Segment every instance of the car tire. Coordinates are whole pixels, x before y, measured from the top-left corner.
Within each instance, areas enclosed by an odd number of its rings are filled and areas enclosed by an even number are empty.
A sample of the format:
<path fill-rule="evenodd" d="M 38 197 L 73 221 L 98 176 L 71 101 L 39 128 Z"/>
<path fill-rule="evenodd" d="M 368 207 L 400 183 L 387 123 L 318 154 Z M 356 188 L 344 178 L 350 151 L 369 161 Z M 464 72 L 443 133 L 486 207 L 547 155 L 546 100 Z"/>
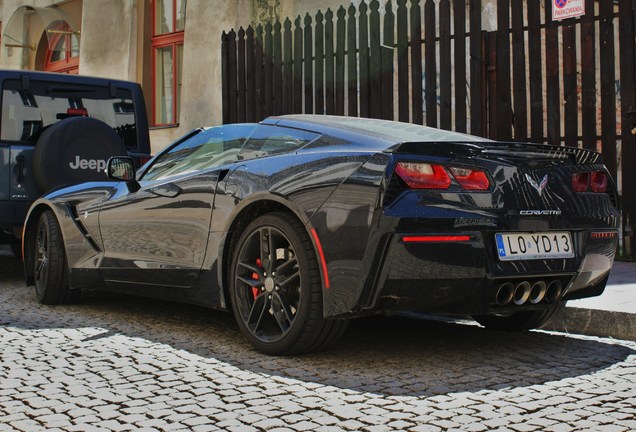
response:
<path fill-rule="evenodd" d="M 97 119 L 88 117 L 70 117 L 49 126 L 43 131 L 38 139 L 34 150 L 32 170 L 35 183 L 40 192 L 44 193 L 59 186 L 71 185 L 91 181 L 108 181 L 105 171 L 105 163 L 111 156 L 126 155 L 126 149 L 122 140 L 114 129 L 107 124 Z M 77 160 L 84 161 L 82 166 L 78 166 Z"/>
<path fill-rule="evenodd" d="M 524 331 L 539 328 L 543 325 L 556 313 L 562 310 L 565 306 L 566 302 L 562 301 L 556 303 L 548 308 L 540 310 L 522 311 L 514 313 L 510 315 L 479 315 L 473 316 L 473 319 L 487 329 L 492 330 L 515 331 Z"/>
<path fill-rule="evenodd" d="M 323 350 L 335 343 L 343 334 L 348 324 L 348 320 L 324 320 L 322 306 L 322 291 L 319 267 L 315 252 L 309 237 L 302 225 L 290 215 L 283 213 L 272 213 L 261 216 L 247 226 L 233 249 L 233 256 L 231 268 L 230 294 L 234 315 L 241 331 L 247 339 L 257 350 L 270 355 L 292 355 Z"/>
<path fill-rule="evenodd" d="M 71 303 L 77 300 L 80 294 L 80 289 L 71 289 L 68 284 L 68 269 L 60 227 L 55 216 L 51 210 L 45 210 L 40 217 L 36 229 L 33 254 L 35 289 L 38 301 L 43 304 L 56 304 Z"/>

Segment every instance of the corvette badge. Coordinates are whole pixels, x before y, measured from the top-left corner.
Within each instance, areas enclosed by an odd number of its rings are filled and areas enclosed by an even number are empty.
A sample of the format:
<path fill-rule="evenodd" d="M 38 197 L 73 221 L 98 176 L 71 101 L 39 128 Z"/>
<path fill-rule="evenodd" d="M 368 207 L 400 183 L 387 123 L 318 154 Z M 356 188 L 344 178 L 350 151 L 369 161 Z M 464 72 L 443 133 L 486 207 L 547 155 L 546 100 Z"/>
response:
<path fill-rule="evenodd" d="M 547 184 L 548 180 L 548 175 L 546 174 L 538 185 L 528 174 L 525 174 L 526 179 L 530 184 L 532 187 L 536 189 L 539 194 L 540 197 Z"/>

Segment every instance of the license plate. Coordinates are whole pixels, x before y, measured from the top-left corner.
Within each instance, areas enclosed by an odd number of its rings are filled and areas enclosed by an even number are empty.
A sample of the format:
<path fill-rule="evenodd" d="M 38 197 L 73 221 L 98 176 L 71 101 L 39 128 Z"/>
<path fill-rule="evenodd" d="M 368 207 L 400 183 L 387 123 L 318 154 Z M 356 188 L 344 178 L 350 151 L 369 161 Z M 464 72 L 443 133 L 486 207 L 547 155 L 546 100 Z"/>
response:
<path fill-rule="evenodd" d="M 569 232 L 539 232 L 537 233 L 496 233 L 495 235 L 499 259 L 503 261 L 526 260 L 566 258 L 570 258 L 574 257 L 574 250 Z"/>

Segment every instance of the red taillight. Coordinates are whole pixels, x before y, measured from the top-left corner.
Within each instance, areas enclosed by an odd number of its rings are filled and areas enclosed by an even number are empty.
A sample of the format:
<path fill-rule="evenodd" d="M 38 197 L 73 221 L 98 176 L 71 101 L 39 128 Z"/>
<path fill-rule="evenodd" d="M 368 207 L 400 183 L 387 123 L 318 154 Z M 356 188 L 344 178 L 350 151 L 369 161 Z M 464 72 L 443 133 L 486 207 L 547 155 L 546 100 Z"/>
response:
<path fill-rule="evenodd" d="M 84 116 L 84 117 L 88 116 L 88 112 L 86 108 L 68 108 L 67 111 L 67 115 L 72 116 Z"/>
<path fill-rule="evenodd" d="M 573 174 L 572 179 L 572 187 L 575 192 L 587 192 L 590 181 L 590 176 L 588 172 L 581 172 Z"/>
<path fill-rule="evenodd" d="M 444 166 L 432 164 L 415 162 L 398 162 L 396 166 L 395 170 L 398 175 L 410 188 L 421 189 L 446 189 L 451 185 L 453 177 L 457 181 L 464 190 L 477 190 L 481 191 L 490 189 L 490 181 L 488 175 L 484 171 L 458 167 L 448 167 L 449 172 Z"/>
<path fill-rule="evenodd" d="M 408 162 L 399 162 L 396 166 L 395 170 L 398 175 L 409 187 L 417 189 L 447 189 L 451 183 L 451 178 L 443 166 L 424 163 Z"/>
<path fill-rule="evenodd" d="M 589 192 L 590 190 L 595 193 L 605 193 L 607 190 L 608 178 L 606 173 L 602 171 L 593 171 L 589 172 L 581 172 L 573 174 L 572 179 L 572 187 L 575 192 Z"/>
<path fill-rule="evenodd" d="M 488 190 L 490 186 L 490 182 L 488 177 L 485 172 L 482 171 L 469 169 L 465 168 L 451 167 L 450 170 L 454 177 L 459 182 L 463 189 L 470 190 Z"/>
<path fill-rule="evenodd" d="M 592 232 L 591 234 L 591 238 L 598 239 L 616 238 L 618 234 L 616 233 L 618 232 Z"/>
<path fill-rule="evenodd" d="M 591 173 L 590 184 L 592 191 L 598 193 L 602 193 L 606 192 L 607 188 L 607 176 L 604 172 L 600 171 L 595 171 Z"/>

